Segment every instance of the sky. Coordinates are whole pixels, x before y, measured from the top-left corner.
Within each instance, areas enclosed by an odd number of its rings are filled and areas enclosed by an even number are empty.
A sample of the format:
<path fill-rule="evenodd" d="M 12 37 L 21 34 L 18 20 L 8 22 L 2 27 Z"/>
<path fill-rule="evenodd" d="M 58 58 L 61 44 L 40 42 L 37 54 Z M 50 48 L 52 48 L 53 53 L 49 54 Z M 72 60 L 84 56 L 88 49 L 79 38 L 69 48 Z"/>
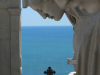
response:
<path fill-rule="evenodd" d="M 35 11 L 30 7 L 29 6 L 27 8 L 22 8 L 22 2 L 21 2 L 21 9 L 23 10 L 21 11 L 21 26 L 71 26 L 71 24 L 65 14 L 63 15 L 62 19 L 60 21 L 56 21 L 52 19 L 49 19 L 49 18 L 44 19 L 40 16 L 40 14 L 37 13 L 36 11 Z M 22 0 L 21 0 L 22 1 Z"/>

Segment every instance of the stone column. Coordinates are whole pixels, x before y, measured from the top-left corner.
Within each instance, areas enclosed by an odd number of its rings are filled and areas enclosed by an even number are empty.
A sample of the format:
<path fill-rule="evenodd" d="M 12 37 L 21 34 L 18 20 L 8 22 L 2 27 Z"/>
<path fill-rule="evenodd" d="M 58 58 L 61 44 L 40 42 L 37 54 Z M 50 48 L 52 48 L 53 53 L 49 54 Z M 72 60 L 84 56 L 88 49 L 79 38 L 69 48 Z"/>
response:
<path fill-rule="evenodd" d="M 21 29 L 20 18 L 21 6 L 20 2 L 22 1 L 19 0 L 0 0 L 0 75 L 21 75 Z"/>
<path fill-rule="evenodd" d="M 20 15 L 21 9 L 8 9 L 10 13 L 10 17 L 11 29 L 11 75 L 22 75 L 20 74 L 21 72 L 21 28 L 20 19 Z"/>
<path fill-rule="evenodd" d="M 11 46 L 10 48 L 11 44 L 11 39 L 10 34 L 11 36 L 10 31 L 11 31 L 10 28 L 10 20 L 9 13 L 7 9 L 0 9 L 0 75 L 11 75 L 11 66 L 10 68 L 11 64 Z"/>

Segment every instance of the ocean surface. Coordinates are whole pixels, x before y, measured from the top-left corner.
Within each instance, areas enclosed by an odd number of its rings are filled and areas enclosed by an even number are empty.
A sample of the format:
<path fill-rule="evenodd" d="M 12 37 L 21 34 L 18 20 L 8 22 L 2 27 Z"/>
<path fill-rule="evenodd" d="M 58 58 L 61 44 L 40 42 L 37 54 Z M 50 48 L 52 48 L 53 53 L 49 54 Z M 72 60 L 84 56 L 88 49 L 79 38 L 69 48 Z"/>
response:
<path fill-rule="evenodd" d="M 56 74 L 53 75 L 67 75 L 74 70 L 73 65 L 67 65 L 67 58 L 72 58 L 73 56 L 73 51 L 74 53 L 73 47 L 73 43 L 72 45 L 73 39 L 73 27 L 71 26 L 22 26 L 22 34 L 21 32 L 22 38 L 22 75 L 47 75 L 43 72 L 47 70 L 49 66 L 53 69 L 52 70 L 56 71 Z"/>

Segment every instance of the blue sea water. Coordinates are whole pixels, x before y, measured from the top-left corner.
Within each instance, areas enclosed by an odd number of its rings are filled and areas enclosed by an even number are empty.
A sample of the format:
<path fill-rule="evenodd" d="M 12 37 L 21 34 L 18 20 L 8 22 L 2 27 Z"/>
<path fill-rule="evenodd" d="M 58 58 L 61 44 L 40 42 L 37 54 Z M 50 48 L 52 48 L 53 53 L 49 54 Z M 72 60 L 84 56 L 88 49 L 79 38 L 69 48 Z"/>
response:
<path fill-rule="evenodd" d="M 74 69 L 72 65 L 67 65 L 67 58 L 72 58 L 73 56 L 73 52 L 74 52 L 72 43 L 73 39 L 73 27 L 71 26 L 22 26 L 22 75 L 45 75 L 44 72 L 45 71 L 46 71 L 49 66 L 53 68 L 52 69 L 56 71 L 56 74 L 53 75 L 67 75 L 74 70 Z"/>

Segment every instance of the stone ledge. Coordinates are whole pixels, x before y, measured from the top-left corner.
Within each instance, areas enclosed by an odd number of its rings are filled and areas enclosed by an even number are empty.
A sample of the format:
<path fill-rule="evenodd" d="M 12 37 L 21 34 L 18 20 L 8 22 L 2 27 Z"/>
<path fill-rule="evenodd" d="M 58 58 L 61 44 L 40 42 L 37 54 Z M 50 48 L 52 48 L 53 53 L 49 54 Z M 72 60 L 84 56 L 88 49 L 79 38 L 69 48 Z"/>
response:
<path fill-rule="evenodd" d="M 77 60 L 71 59 L 67 59 L 68 63 L 67 61 L 67 64 L 77 64 Z"/>
<path fill-rule="evenodd" d="M 67 75 L 76 75 L 76 72 L 71 72 Z"/>

